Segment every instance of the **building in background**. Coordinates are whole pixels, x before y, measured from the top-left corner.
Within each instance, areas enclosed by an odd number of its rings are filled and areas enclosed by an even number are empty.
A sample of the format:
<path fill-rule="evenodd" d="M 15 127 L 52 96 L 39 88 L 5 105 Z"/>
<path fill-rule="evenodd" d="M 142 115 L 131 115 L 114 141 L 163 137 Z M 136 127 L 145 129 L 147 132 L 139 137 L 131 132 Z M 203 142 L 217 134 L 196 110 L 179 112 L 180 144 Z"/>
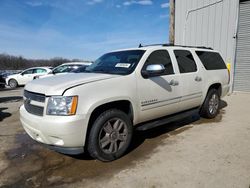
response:
<path fill-rule="evenodd" d="M 232 91 L 243 91 L 250 92 L 250 0 L 175 0 L 175 16 L 174 20 L 175 24 L 174 30 L 174 44 L 179 45 L 202 46 L 211 47 L 220 52 L 228 65 L 230 63 Z"/>

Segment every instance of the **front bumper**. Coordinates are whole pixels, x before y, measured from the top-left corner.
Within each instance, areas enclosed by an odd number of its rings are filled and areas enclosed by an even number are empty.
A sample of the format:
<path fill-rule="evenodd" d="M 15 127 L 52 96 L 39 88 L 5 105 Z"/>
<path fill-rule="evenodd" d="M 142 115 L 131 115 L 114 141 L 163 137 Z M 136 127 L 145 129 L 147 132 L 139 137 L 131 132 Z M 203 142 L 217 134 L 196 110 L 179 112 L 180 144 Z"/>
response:
<path fill-rule="evenodd" d="M 45 147 L 46 147 L 57 152 L 70 155 L 77 155 L 83 153 L 84 153 L 84 147 L 64 147 L 49 145 L 45 145 Z"/>
<path fill-rule="evenodd" d="M 47 145 L 51 149 L 55 150 L 62 153 L 71 154 L 78 154 L 83 152 L 83 148 L 85 143 L 85 139 L 87 130 L 87 122 L 85 116 L 76 115 L 72 116 L 38 116 L 28 113 L 23 104 L 20 109 L 20 120 L 23 127 L 29 136 L 36 141 Z"/>

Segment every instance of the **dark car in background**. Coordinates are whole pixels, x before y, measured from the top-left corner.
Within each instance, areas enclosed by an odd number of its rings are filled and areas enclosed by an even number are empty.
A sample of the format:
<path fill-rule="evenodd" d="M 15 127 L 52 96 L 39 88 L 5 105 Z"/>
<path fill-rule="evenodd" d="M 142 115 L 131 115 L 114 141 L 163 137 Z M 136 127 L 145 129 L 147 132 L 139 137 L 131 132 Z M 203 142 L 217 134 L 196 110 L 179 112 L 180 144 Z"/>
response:
<path fill-rule="evenodd" d="M 4 74 L 0 74 L 0 88 L 4 88 L 5 86 L 5 81 Z"/>
<path fill-rule="evenodd" d="M 6 77 L 14 73 L 13 71 L 0 71 L 0 88 L 5 88 L 6 83 L 5 79 L 8 78 Z"/>

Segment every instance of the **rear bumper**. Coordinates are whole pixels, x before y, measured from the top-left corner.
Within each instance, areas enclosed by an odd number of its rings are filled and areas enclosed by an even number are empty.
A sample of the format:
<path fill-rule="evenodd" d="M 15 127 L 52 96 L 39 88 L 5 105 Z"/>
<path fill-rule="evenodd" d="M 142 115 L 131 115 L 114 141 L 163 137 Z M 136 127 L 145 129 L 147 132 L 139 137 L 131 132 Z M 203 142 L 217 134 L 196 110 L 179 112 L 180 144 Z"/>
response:
<path fill-rule="evenodd" d="M 222 89 L 221 98 L 225 97 L 229 92 L 230 90 L 230 85 L 229 84 L 227 85 L 222 86 Z"/>
<path fill-rule="evenodd" d="M 0 86 L 5 86 L 6 84 L 5 80 L 1 79 L 0 80 Z"/>
<path fill-rule="evenodd" d="M 1 88 L 5 87 L 5 83 L 0 82 L 0 86 Z"/>

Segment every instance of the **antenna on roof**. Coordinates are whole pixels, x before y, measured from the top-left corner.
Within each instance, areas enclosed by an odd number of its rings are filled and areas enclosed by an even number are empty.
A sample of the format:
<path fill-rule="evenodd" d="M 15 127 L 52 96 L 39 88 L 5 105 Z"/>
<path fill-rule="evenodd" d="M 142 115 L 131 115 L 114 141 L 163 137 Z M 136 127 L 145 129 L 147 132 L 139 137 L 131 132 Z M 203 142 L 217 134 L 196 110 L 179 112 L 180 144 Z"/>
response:
<path fill-rule="evenodd" d="M 142 48 L 143 47 L 141 43 L 139 44 L 139 48 Z"/>

